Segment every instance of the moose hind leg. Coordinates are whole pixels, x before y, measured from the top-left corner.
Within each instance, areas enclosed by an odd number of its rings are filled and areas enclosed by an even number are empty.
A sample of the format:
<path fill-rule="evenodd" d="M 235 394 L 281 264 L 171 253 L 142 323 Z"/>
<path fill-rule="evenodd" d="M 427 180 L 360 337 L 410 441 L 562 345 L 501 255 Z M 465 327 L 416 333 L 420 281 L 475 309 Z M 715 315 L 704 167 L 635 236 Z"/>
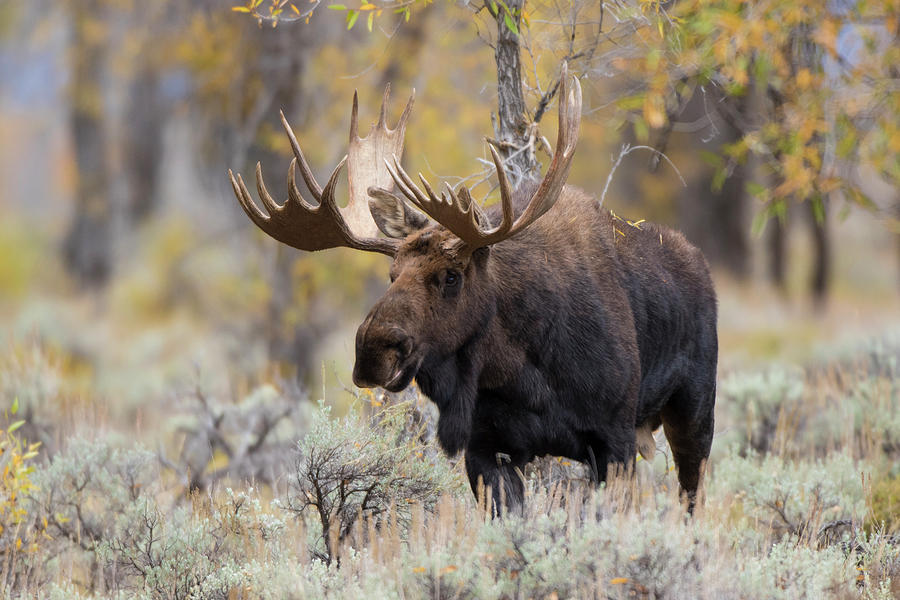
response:
<path fill-rule="evenodd" d="M 661 415 L 665 434 L 670 446 L 678 473 L 679 484 L 688 502 L 688 512 L 693 513 L 698 489 L 701 484 L 706 461 L 709 455 L 713 437 L 714 425 L 714 406 L 715 390 L 713 386 L 713 390 L 702 394 L 688 394 L 681 392 L 675 394 L 664 408 Z"/>
<path fill-rule="evenodd" d="M 481 494 L 486 493 L 490 488 L 492 507 L 492 515 L 499 516 L 507 512 L 521 513 L 524 502 L 524 484 L 520 474 L 527 461 L 517 460 L 502 453 L 492 453 L 476 452 L 468 450 L 465 457 L 466 469 L 471 488 L 479 502 L 482 500 Z"/>

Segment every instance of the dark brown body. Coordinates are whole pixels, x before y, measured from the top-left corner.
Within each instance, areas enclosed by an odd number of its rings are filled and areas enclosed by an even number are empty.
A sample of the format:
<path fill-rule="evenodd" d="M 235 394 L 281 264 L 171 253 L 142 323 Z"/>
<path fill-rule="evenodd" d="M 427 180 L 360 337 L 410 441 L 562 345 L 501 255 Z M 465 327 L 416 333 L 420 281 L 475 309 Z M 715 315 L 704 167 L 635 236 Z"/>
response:
<path fill-rule="evenodd" d="M 438 432 L 441 444 L 451 455 L 465 449 L 469 479 L 475 489 L 479 477 L 498 494 L 501 484 L 510 505 L 521 503 L 523 487 L 515 471 L 540 454 L 563 455 L 596 467 L 598 479 L 605 477 L 607 463 L 629 465 L 635 457 L 636 427 L 665 427 L 684 490 L 693 499 L 712 440 L 717 354 L 716 299 L 705 258 L 680 233 L 647 223 L 632 225 L 613 216 L 583 191 L 567 185 L 554 207 L 523 233 L 459 259 L 453 252 L 453 235 L 438 224 L 410 233 L 399 249 L 392 270 L 393 284 L 359 329 L 354 380 L 401 390 L 414 378 L 440 409 Z M 460 272 L 462 280 L 450 295 L 440 284 L 447 269 Z M 521 188 L 516 195 L 517 212 L 534 190 Z"/>

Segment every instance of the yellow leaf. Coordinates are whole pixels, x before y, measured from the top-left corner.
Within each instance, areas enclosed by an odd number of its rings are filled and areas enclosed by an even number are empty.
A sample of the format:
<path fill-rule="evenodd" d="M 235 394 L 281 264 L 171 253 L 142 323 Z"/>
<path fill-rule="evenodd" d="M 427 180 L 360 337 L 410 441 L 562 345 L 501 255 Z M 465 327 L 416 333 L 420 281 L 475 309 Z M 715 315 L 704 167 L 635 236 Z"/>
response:
<path fill-rule="evenodd" d="M 644 117 L 649 125 L 654 128 L 662 127 L 665 123 L 666 119 L 662 105 L 662 103 L 659 98 L 654 96 L 655 97 L 648 97 L 644 103 L 643 108 Z"/>
<path fill-rule="evenodd" d="M 359 10 L 363 11 L 367 11 L 376 9 L 377 8 L 375 4 L 370 3 L 366 3 L 361 6 Z"/>
<path fill-rule="evenodd" d="M 250 9 L 248 7 L 242 6 L 235 6 L 230 9 L 235 12 L 249 13 Z"/>
<path fill-rule="evenodd" d="M 294 13 L 298 15 L 300 15 L 300 12 L 298 8 L 292 3 L 291 2 L 290 6 Z"/>
<path fill-rule="evenodd" d="M 613 585 L 617 585 L 626 583 L 630 580 L 626 577 L 618 577 L 610 580 L 610 584 Z"/>
<path fill-rule="evenodd" d="M 814 35 L 815 41 L 824 47 L 832 54 L 836 53 L 836 48 L 839 25 L 835 19 L 825 19 L 820 25 Z"/>
<path fill-rule="evenodd" d="M 425 567 L 415 567 L 412 569 L 413 573 L 422 573 L 426 571 Z"/>

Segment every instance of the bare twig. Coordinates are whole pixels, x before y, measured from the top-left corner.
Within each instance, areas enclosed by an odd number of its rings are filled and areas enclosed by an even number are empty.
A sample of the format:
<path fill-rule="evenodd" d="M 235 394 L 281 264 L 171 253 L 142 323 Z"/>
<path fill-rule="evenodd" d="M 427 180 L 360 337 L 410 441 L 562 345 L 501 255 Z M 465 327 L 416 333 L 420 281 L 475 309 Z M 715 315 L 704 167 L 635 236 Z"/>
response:
<path fill-rule="evenodd" d="M 600 198 L 600 206 L 604 204 L 607 193 L 615 172 L 620 165 L 623 159 L 631 153 L 637 150 L 647 150 L 657 155 L 664 160 L 671 166 L 678 176 L 683 186 L 687 187 L 686 182 L 679 170 L 671 160 L 665 154 L 654 148 L 644 145 L 632 146 L 628 144 L 624 144 L 621 149 L 619 155 L 613 165 L 608 176 Z"/>

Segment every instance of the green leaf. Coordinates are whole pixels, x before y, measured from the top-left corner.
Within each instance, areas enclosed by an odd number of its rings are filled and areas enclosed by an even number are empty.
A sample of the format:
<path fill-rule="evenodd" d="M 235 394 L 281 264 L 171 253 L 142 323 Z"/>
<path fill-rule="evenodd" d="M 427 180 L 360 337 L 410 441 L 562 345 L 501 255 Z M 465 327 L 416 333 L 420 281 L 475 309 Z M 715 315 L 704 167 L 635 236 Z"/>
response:
<path fill-rule="evenodd" d="M 636 117 L 634 123 L 634 129 L 637 140 L 641 142 L 646 142 L 649 138 L 649 128 L 647 122 L 641 117 Z"/>
<path fill-rule="evenodd" d="M 497 5 L 495 2 L 491 1 L 489 4 L 489 9 L 492 15 L 495 16 L 498 14 L 498 10 Z"/>
<path fill-rule="evenodd" d="M 769 215 L 767 210 L 761 210 L 754 215 L 754 216 L 751 228 L 752 235 L 757 238 L 761 237 L 769 220 Z"/>
<path fill-rule="evenodd" d="M 727 169 L 722 165 L 716 169 L 712 179 L 711 186 L 712 190 L 717 193 L 721 192 L 722 188 L 727 177 Z"/>
<path fill-rule="evenodd" d="M 367 27 L 369 32 L 372 32 L 373 28 L 373 23 L 375 15 L 375 13 L 370 11 L 367 20 Z"/>
<path fill-rule="evenodd" d="M 640 94 L 622 98 L 616 101 L 616 105 L 623 110 L 635 110 L 641 108 L 644 102 L 644 95 Z"/>
<path fill-rule="evenodd" d="M 12 433 L 18 429 L 23 425 L 25 424 L 25 420 L 20 420 L 13 423 L 8 427 L 7 431 L 8 433 Z"/>
<path fill-rule="evenodd" d="M 337 10 L 346 10 L 346 6 L 341 4 L 332 4 L 327 7 L 328 9 Z"/>
<path fill-rule="evenodd" d="M 19 406 L 19 401 L 17 397 L 16 396 L 11 407 L 10 412 L 10 413 L 14 415 L 18 412 Z"/>
<path fill-rule="evenodd" d="M 757 182 L 750 182 L 745 186 L 748 192 L 755 197 L 762 199 L 766 199 L 768 192 L 767 188 L 763 185 Z"/>
<path fill-rule="evenodd" d="M 724 164 L 724 159 L 718 154 L 713 152 L 707 151 L 701 151 L 700 156 L 702 160 L 711 166 L 716 167 L 720 167 Z"/>
<path fill-rule="evenodd" d="M 839 158 L 849 158 L 854 151 L 857 145 L 857 139 L 855 133 L 851 130 L 848 129 L 840 138 L 837 143 L 836 152 Z"/>
<path fill-rule="evenodd" d="M 823 224 L 825 220 L 825 212 L 824 205 L 820 196 L 816 196 L 810 200 L 812 211 L 815 218 L 816 223 L 819 225 Z"/>
<path fill-rule="evenodd" d="M 519 31 L 513 19 L 509 13 L 504 13 L 504 21 L 508 29 L 517 35 L 519 35 Z"/>
<path fill-rule="evenodd" d="M 356 22 L 358 18 L 359 14 L 356 10 L 349 10 L 347 14 L 347 28 L 348 30 L 352 29 Z"/>

